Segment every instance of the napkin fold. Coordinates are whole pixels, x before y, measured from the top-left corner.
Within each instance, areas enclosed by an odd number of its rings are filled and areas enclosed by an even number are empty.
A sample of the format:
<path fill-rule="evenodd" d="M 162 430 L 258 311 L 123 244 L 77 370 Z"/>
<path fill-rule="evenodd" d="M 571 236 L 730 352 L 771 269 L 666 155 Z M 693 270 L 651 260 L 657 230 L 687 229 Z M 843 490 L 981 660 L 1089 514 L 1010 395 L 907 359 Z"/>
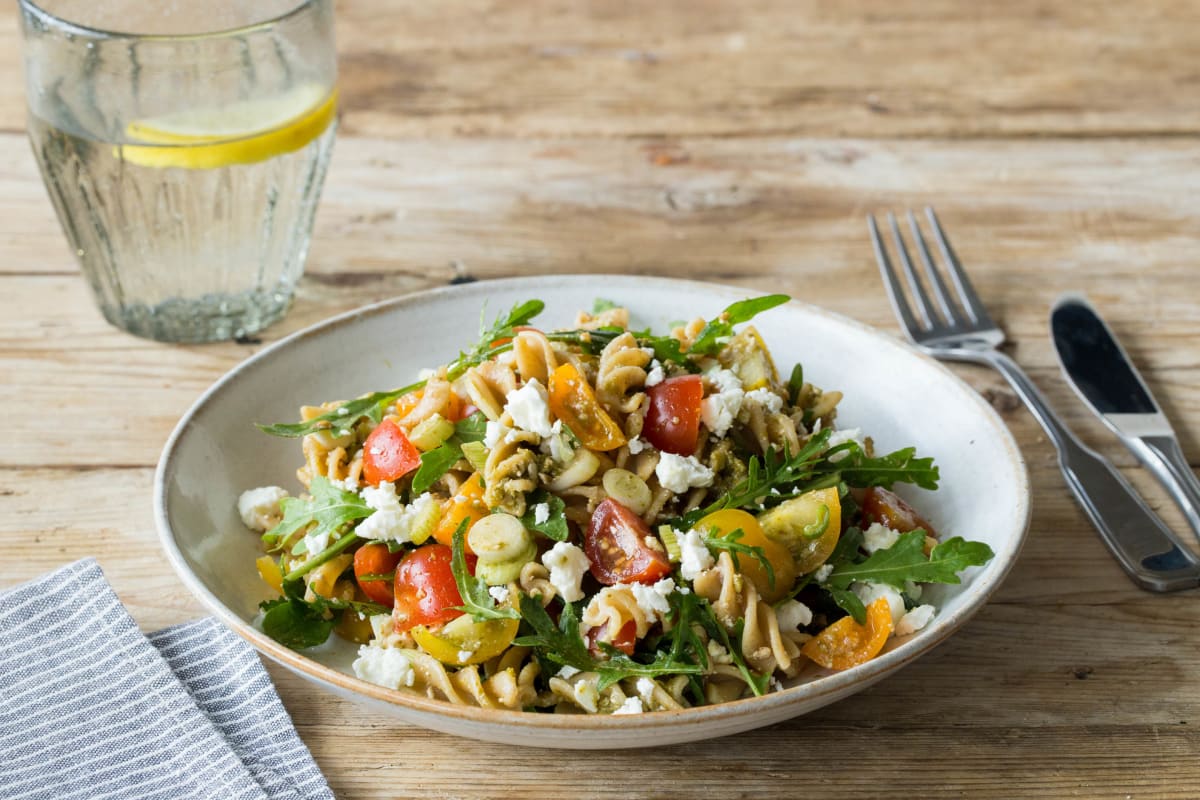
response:
<path fill-rule="evenodd" d="M 211 617 L 143 635 L 116 597 L 95 560 L 85 559 L 0 594 L 0 794 L 7 800 L 49 799 L 218 798 L 233 800 L 332 800 L 332 793 L 293 725 L 257 655 L 246 643 Z"/>

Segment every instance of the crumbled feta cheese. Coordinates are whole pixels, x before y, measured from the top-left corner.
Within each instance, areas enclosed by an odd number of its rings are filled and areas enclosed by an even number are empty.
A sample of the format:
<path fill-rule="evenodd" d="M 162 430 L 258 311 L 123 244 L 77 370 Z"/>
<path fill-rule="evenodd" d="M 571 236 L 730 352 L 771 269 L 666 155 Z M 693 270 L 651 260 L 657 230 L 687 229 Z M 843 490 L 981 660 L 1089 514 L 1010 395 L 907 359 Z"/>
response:
<path fill-rule="evenodd" d="M 645 615 L 649 624 L 653 624 L 667 615 L 670 611 L 670 606 L 668 598 L 674 591 L 676 587 L 673 579 L 668 577 L 662 579 L 651 585 L 636 583 L 628 584 L 630 590 L 634 596 L 639 607 Z"/>
<path fill-rule="evenodd" d="M 649 388 L 663 382 L 665 375 L 662 364 L 656 360 L 650 362 L 650 368 L 647 373 L 645 382 L 645 386 Z"/>
<path fill-rule="evenodd" d="M 749 400 L 757 403 L 761 405 L 770 413 L 777 413 L 782 410 L 783 402 L 779 395 L 765 388 L 759 388 L 745 394 L 745 400 Z"/>
<path fill-rule="evenodd" d="M 567 680 L 580 673 L 580 670 L 569 665 L 563 665 L 556 674 L 557 677 Z"/>
<path fill-rule="evenodd" d="M 327 530 L 317 534 L 306 534 L 303 539 L 307 556 L 310 557 L 328 548 L 331 531 Z"/>
<path fill-rule="evenodd" d="M 644 708 L 641 699 L 635 696 L 627 698 L 621 706 L 612 712 L 613 715 L 620 715 L 639 714 L 644 712 Z"/>
<path fill-rule="evenodd" d="M 375 510 L 397 509 L 401 506 L 393 482 L 381 481 L 377 487 L 366 486 L 361 493 L 361 497 L 367 506 Z"/>
<path fill-rule="evenodd" d="M 584 597 L 581 587 L 582 579 L 589 569 L 590 563 L 584 551 L 577 546 L 567 542 L 558 542 L 541 557 L 542 562 L 550 571 L 549 580 L 565 602 L 576 602 Z"/>
<path fill-rule="evenodd" d="M 636 682 L 636 689 L 639 696 L 648 707 L 651 703 L 655 690 L 657 686 L 654 681 L 646 677 L 639 677 Z"/>
<path fill-rule="evenodd" d="M 549 503 L 543 502 L 534 505 L 534 518 L 535 524 L 543 524 L 548 521 L 550 514 Z"/>
<path fill-rule="evenodd" d="M 904 614 L 896 625 L 895 632 L 897 636 L 903 636 L 911 634 L 924 628 L 933 618 L 935 611 L 934 606 L 927 604 L 918 606 Z"/>
<path fill-rule="evenodd" d="M 520 388 L 506 394 L 506 409 L 516 426 L 524 430 L 533 432 L 542 437 L 550 436 L 553 432 L 552 421 L 548 404 L 548 395 L 545 387 L 535 378 L 531 378 Z"/>
<path fill-rule="evenodd" d="M 832 573 L 834 568 L 832 564 L 824 564 L 816 570 L 814 577 L 814 581 L 819 584 L 824 584 Z"/>
<path fill-rule="evenodd" d="M 328 482 L 333 486 L 344 491 L 359 493 L 360 485 L 356 478 L 352 476 L 348 476 L 343 479 L 327 478 Z"/>
<path fill-rule="evenodd" d="M 727 369 L 721 368 L 709 369 L 704 373 L 704 377 L 708 379 L 719 392 L 724 392 L 736 390 L 741 391 L 743 387 L 742 383 L 735 373 Z"/>
<path fill-rule="evenodd" d="M 369 620 L 373 634 L 373 638 L 378 639 L 383 639 L 395 632 L 395 622 L 392 613 L 370 615 Z"/>
<path fill-rule="evenodd" d="M 923 593 L 923 588 L 921 584 L 906 580 L 904 593 L 912 600 L 916 601 L 920 599 Z"/>
<path fill-rule="evenodd" d="M 772 676 L 769 681 L 769 685 L 770 691 L 777 692 L 783 691 L 785 688 L 783 684 L 776 678 Z"/>
<path fill-rule="evenodd" d="M 850 428 L 846 429 L 838 430 L 833 431 L 829 438 L 828 443 L 829 448 L 851 441 L 856 442 L 861 449 L 866 452 L 866 445 L 861 428 Z M 829 458 L 829 462 L 836 462 L 845 457 L 848 453 L 844 451 L 835 454 Z"/>
<path fill-rule="evenodd" d="M 741 382 L 733 372 L 720 368 L 707 371 L 704 375 L 717 390 L 703 399 L 701 405 L 701 419 L 707 428 L 718 438 L 724 437 L 741 411 L 745 395 L 743 391 Z"/>
<path fill-rule="evenodd" d="M 542 453 L 550 456 L 557 463 L 564 464 L 570 461 L 574 454 L 572 443 L 569 432 L 564 431 L 561 420 L 556 420 L 551 427 L 551 433 L 548 437 L 544 437 L 538 446 Z"/>
<path fill-rule="evenodd" d="M 690 581 L 695 580 L 703 571 L 712 567 L 715 562 L 700 533 L 693 529 L 676 538 L 681 552 L 680 570 L 683 578 Z"/>
<path fill-rule="evenodd" d="M 412 687 L 416 678 L 409 658 L 401 650 L 392 648 L 382 648 L 369 645 L 361 645 L 358 651 L 358 657 L 351 666 L 356 676 L 363 680 L 392 689 L 397 689 L 403 686 Z"/>
<path fill-rule="evenodd" d="M 486 424 L 483 442 L 486 448 L 490 450 L 495 447 L 505 439 L 512 429 L 503 423 L 497 420 L 489 420 Z"/>
<path fill-rule="evenodd" d="M 247 527 L 253 530 L 264 532 L 275 526 L 282 518 L 281 500 L 290 496 L 287 491 L 278 486 L 265 486 L 243 492 L 237 502 L 237 509 L 242 520 Z"/>
<path fill-rule="evenodd" d="M 599 693 L 595 685 L 591 681 L 583 680 L 576 683 L 573 687 L 573 692 L 576 702 L 587 711 L 595 714 L 598 710 Z"/>
<path fill-rule="evenodd" d="M 729 651 L 714 639 L 710 639 L 707 643 L 706 647 L 708 655 L 715 664 L 729 664 L 733 663 L 733 658 Z"/>
<path fill-rule="evenodd" d="M 635 455 L 640 453 L 645 449 L 646 445 L 639 437 L 635 437 L 627 442 L 629 453 Z"/>
<path fill-rule="evenodd" d="M 459 662 L 465 662 L 469 660 L 476 652 L 472 650 L 460 650 L 457 654 L 457 658 Z"/>
<path fill-rule="evenodd" d="M 790 599 L 780 604 L 776 609 L 778 623 L 781 630 L 794 631 L 804 626 L 811 624 L 813 617 L 812 611 L 803 603 L 794 599 Z"/>
<path fill-rule="evenodd" d="M 497 604 L 503 604 L 507 602 L 510 596 L 510 592 L 507 586 L 492 586 L 487 589 L 489 594 Z"/>
<path fill-rule="evenodd" d="M 655 473 L 661 485 L 674 493 L 680 494 L 693 487 L 707 487 L 712 485 L 715 476 L 712 470 L 700 463 L 695 456 L 682 457 L 673 453 L 663 452 L 655 469 Z"/>
<path fill-rule="evenodd" d="M 433 507 L 440 504 L 430 493 L 425 492 L 414 500 L 407 506 L 401 506 L 398 502 L 393 506 L 382 507 L 363 520 L 354 532 L 362 538 L 398 542 L 411 542 L 417 522 L 427 517 Z"/>
<path fill-rule="evenodd" d="M 886 550 L 896 543 L 900 535 L 898 531 L 889 528 L 875 521 L 864 533 L 863 544 L 868 553 L 874 553 L 879 550 Z"/>
<path fill-rule="evenodd" d="M 892 587 L 885 584 L 868 581 L 869 582 L 858 582 L 851 584 L 851 589 L 859 598 L 866 607 L 880 597 L 886 597 L 891 613 L 894 627 L 897 624 L 906 611 L 904 602 L 900 594 Z"/>

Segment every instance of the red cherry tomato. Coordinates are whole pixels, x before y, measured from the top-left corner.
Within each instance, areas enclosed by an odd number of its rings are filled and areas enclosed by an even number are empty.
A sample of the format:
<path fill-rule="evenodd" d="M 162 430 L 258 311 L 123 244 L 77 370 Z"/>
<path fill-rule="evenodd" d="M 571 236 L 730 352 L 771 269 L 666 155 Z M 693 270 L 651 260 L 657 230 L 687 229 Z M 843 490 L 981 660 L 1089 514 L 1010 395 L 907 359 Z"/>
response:
<path fill-rule="evenodd" d="M 420 463 L 420 453 L 397 424 L 388 418 L 374 429 L 363 444 L 363 476 L 369 484 L 375 486 L 384 481 L 394 481 L 418 467 Z"/>
<path fill-rule="evenodd" d="M 635 620 L 629 620 L 620 629 L 615 637 L 609 644 L 627 655 L 632 655 L 635 647 L 637 626 Z M 600 656 L 604 653 L 599 646 L 600 638 L 607 628 L 606 624 L 588 630 L 585 636 L 589 651 L 594 656 Z"/>
<path fill-rule="evenodd" d="M 428 544 L 415 549 L 404 556 L 396 567 L 394 595 L 394 618 L 397 631 L 404 632 L 416 625 L 438 625 L 463 615 L 455 607 L 464 605 L 451 569 L 452 551 L 450 547 L 440 544 Z M 469 554 L 466 559 L 468 569 L 473 573 L 477 559 Z"/>
<path fill-rule="evenodd" d="M 606 585 L 621 583 L 653 583 L 670 573 L 670 563 L 664 550 L 644 522 L 629 509 L 610 498 L 600 503 L 593 514 L 585 538 L 585 552 L 591 564 L 590 571 L 599 582 Z"/>
<path fill-rule="evenodd" d="M 384 575 L 393 571 L 404 554 L 400 552 L 392 553 L 384 543 L 365 544 L 355 552 L 353 563 L 356 581 L 363 592 L 373 602 L 391 607 L 394 603 L 393 581 L 381 579 L 364 580 L 363 576 Z"/>
<path fill-rule="evenodd" d="M 665 380 L 646 391 L 650 401 L 643 429 L 644 437 L 659 450 L 683 456 L 692 455 L 695 451 L 698 439 L 703 393 L 702 379 L 697 375 L 684 375 Z"/>

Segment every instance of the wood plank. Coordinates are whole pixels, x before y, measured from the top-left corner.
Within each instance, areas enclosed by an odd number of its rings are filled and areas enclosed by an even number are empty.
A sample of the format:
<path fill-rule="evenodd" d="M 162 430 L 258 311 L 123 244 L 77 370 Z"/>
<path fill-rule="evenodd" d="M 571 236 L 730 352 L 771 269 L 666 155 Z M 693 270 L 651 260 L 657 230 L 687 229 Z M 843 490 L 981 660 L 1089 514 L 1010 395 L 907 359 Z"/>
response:
<path fill-rule="evenodd" d="M 1155 134 L 1190 135 L 1200 127 L 1200 108 L 1191 100 L 1197 77 L 1192 56 L 1197 26 L 1196 6 L 1184 0 L 1113 4 L 1098 0 L 1049 5 L 1038 0 L 900 3 L 878 0 L 830 3 L 765 0 L 733 4 L 710 0 L 672 0 L 649 5 L 539 0 L 501 6 L 487 0 L 457 0 L 438 4 L 436 14 L 423 4 L 344 0 L 336 5 L 344 123 L 347 133 L 383 136 L 609 136 L 756 135 L 876 137 L 913 136 L 962 137 Z M 21 75 L 15 4 L 0 9 L 0 73 Z M 21 81 L 0 81 L 0 129 L 14 131 L 25 124 Z"/>

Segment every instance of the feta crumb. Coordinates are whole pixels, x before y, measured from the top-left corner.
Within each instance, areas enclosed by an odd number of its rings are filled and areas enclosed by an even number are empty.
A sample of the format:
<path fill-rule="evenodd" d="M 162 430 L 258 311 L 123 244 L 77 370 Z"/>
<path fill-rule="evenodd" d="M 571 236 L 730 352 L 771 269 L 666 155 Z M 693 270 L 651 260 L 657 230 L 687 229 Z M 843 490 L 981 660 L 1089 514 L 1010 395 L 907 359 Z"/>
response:
<path fill-rule="evenodd" d="M 657 685 L 654 681 L 646 677 L 639 677 L 636 682 L 636 688 L 639 696 L 648 707 L 650 704 Z"/>
<path fill-rule="evenodd" d="M 701 401 L 701 419 L 705 426 L 718 438 L 724 437 L 741 411 L 745 396 L 741 382 L 734 373 L 725 369 L 713 369 L 704 374 L 716 390 Z"/>
<path fill-rule="evenodd" d="M 904 593 L 912 600 L 916 601 L 920 599 L 923 593 L 923 588 L 921 584 L 906 580 Z"/>
<path fill-rule="evenodd" d="M 577 546 L 567 542 L 558 542 L 541 557 L 542 562 L 550 571 L 549 580 L 565 602 L 576 602 L 584 597 L 581 587 L 583 576 L 587 573 L 590 563 L 584 551 Z"/>
<path fill-rule="evenodd" d="M 476 652 L 472 650 L 459 650 L 456 655 L 459 662 L 465 662 L 469 660 Z"/>
<path fill-rule="evenodd" d="M 551 436 L 553 430 L 546 388 L 535 378 L 531 378 L 522 387 L 507 394 L 505 408 L 512 418 L 516 426 L 524 430 L 533 432 L 542 437 Z"/>
<path fill-rule="evenodd" d="M 556 674 L 557 677 L 567 680 L 580 673 L 580 670 L 569 665 L 563 665 Z"/>
<path fill-rule="evenodd" d="M 328 547 L 331 531 L 327 530 L 319 534 L 306 534 L 303 539 L 305 546 L 306 557 L 305 560 L 319 553 Z"/>
<path fill-rule="evenodd" d="M 490 450 L 496 447 L 496 445 L 503 441 L 511 431 L 511 428 L 498 420 L 490 420 L 486 423 L 485 430 L 485 435 L 483 441 L 485 447 Z"/>
<path fill-rule="evenodd" d="M 555 420 L 551 428 L 551 434 L 539 443 L 539 450 L 544 454 L 550 455 L 553 460 L 560 464 L 565 464 L 573 458 L 574 452 L 569 434 L 564 432 L 561 420 Z"/>
<path fill-rule="evenodd" d="M 348 476 L 343 479 L 327 478 L 328 482 L 333 486 L 344 491 L 359 493 L 360 485 L 356 478 L 352 476 Z"/>
<path fill-rule="evenodd" d="M 378 639 L 385 639 L 395 632 L 395 622 L 392 613 L 384 613 L 370 616 L 369 619 L 373 634 L 373 638 Z"/>
<path fill-rule="evenodd" d="M 393 482 L 381 481 L 377 487 L 366 486 L 361 492 L 361 497 L 367 506 L 375 510 L 397 509 L 401 506 Z"/>
<path fill-rule="evenodd" d="M 676 538 L 681 554 L 680 571 L 683 578 L 690 581 L 695 580 L 703 571 L 712 567 L 715 562 L 699 531 L 693 529 Z"/>
<path fill-rule="evenodd" d="M 535 524 L 543 524 L 548 521 L 550 514 L 548 503 L 544 502 L 534 505 L 534 518 Z"/>
<path fill-rule="evenodd" d="M 635 437 L 627 442 L 629 453 L 635 455 L 640 453 L 645 449 L 646 445 L 639 437 Z"/>
<path fill-rule="evenodd" d="M 861 449 L 866 452 L 866 445 L 861 428 L 851 428 L 833 431 L 829 438 L 828 443 L 829 448 L 851 441 L 856 442 Z M 829 461 L 834 463 L 845 457 L 848 453 L 844 451 L 835 454 L 829 458 Z"/>
<path fill-rule="evenodd" d="M 872 554 L 879 550 L 886 550 L 896 543 L 900 535 L 898 531 L 889 528 L 875 521 L 864 533 L 863 545 L 867 552 Z"/>
<path fill-rule="evenodd" d="M 641 699 L 637 697 L 628 697 L 621 706 L 612 712 L 613 715 L 620 715 L 639 714 L 644 712 L 644 708 Z"/>
<path fill-rule="evenodd" d="M 777 607 L 776 612 L 779 626 L 781 630 L 792 631 L 811 624 L 813 617 L 812 611 L 803 603 L 794 599 L 789 599 Z"/>
<path fill-rule="evenodd" d="M 278 486 L 265 486 L 243 492 L 237 502 L 237 509 L 242 520 L 248 528 L 262 532 L 269 530 L 281 521 L 283 514 L 280 501 L 290 496 L 287 491 Z"/>
<path fill-rule="evenodd" d="M 507 586 L 491 586 L 487 589 L 489 594 L 497 604 L 503 604 L 507 602 L 510 596 L 510 592 Z"/>
<path fill-rule="evenodd" d="M 833 572 L 834 568 L 832 564 L 824 564 L 816 570 L 814 577 L 814 581 L 819 584 L 825 583 Z"/>
<path fill-rule="evenodd" d="M 663 487 L 677 494 L 685 492 L 690 488 L 711 486 L 715 477 L 713 471 L 699 462 L 695 456 L 682 457 L 673 453 L 663 452 L 655 469 L 655 473 Z"/>
<path fill-rule="evenodd" d="M 650 368 L 647 373 L 645 382 L 645 386 L 649 388 L 661 383 L 665 380 L 665 373 L 662 364 L 656 360 L 650 362 Z"/>
<path fill-rule="evenodd" d="M 741 380 L 730 370 L 718 367 L 713 369 L 708 370 L 704 373 L 704 377 L 708 379 L 719 392 L 736 390 L 740 391 L 743 388 Z"/>
<path fill-rule="evenodd" d="M 431 508 L 440 504 L 429 492 L 425 492 L 405 507 L 397 503 L 393 506 L 386 506 L 378 509 L 360 523 L 354 532 L 362 538 L 398 542 L 411 542 L 416 523 L 431 513 Z"/>
<path fill-rule="evenodd" d="M 903 636 L 911 634 L 924 628 L 932 619 L 936 610 L 934 606 L 927 604 L 918 606 L 905 614 L 896 625 L 895 632 L 897 636 Z"/>
<path fill-rule="evenodd" d="M 706 647 L 708 655 L 714 664 L 729 664 L 733 663 L 733 658 L 728 650 L 715 640 L 710 639 L 707 643 Z"/>
<path fill-rule="evenodd" d="M 745 400 L 750 400 L 758 403 L 764 407 L 769 413 L 777 413 L 782 410 L 783 400 L 775 393 L 765 388 L 759 388 L 745 394 Z"/>
<path fill-rule="evenodd" d="M 852 583 L 850 588 L 859 598 L 866 607 L 880 597 L 886 597 L 890 609 L 894 626 L 898 623 L 906 611 L 904 602 L 899 593 L 889 585 L 869 581 Z"/>
<path fill-rule="evenodd" d="M 591 713 L 596 713 L 598 709 L 599 694 L 597 688 L 591 681 L 584 680 L 577 683 L 573 686 L 573 692 L 576 702 L 583 708 Z"/>
<path fill-rule="evenodd" d="M 382 648 L 369 645 L 361 645 L 358 651 L 358 658 L 352 663 L 352 669 L 357 677 L 375 684 L 396 690 L 402 686 L 412 687 L 416 678 L 409 658 L 400 649 Z"/>
<path fill-rule="evenodd" d="M 639 607 L 645 615 L 649 624 L 653 624 L 666 616 L 670 611 L 670 605 L 667 598 L 674 592 L 676 587 L 673 579 L 669 577 L 661 579 L 652 585 L 637 583 L 627 584 Z"/>

